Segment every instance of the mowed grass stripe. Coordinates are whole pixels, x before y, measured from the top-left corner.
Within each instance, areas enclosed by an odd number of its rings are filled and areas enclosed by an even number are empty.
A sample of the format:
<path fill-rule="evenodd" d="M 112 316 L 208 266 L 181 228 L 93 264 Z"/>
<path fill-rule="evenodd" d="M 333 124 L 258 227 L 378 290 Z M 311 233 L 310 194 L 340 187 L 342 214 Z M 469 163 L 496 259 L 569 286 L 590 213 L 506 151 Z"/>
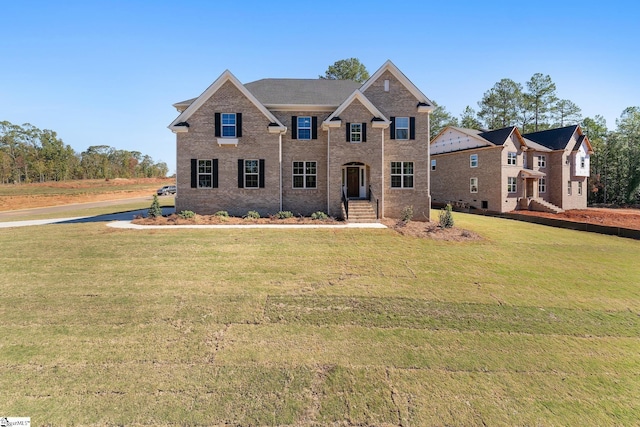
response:
<path fill-rule="evenodd" d="M 585 336 L 605 336 L 638 337 L 640 330 L 640 314 L 629 311 L 582 310 L 552 307 L 535 307 L 472 303 L 445 302 L 406 298 L 398 298 L 323 296 L 301 296 L 273 295 L 267 299 L 265 311 L 265 321 L 281 323 L 293 323 L 313 325 L 357 325 L 384 328 L 394 328 L 447 329 L 463 331 L 470 330 L 489 332 L 515 332 L 522 333 Z"/>

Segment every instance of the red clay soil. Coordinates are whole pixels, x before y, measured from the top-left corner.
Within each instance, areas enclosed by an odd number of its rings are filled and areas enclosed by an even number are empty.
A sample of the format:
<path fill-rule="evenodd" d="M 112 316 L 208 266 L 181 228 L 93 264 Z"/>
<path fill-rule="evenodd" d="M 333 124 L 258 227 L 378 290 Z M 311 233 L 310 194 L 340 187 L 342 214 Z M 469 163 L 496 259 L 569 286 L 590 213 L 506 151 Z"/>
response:
<path fill-rule="evenodd" d="M 531 211 L 518 211 L 512 212 L 518 214 L 552 218 L 577 222 L 626 228 L 631 229 L 640 230 L 640 209 L 633 209 L 621 208 L 617 209 L 607 208 L 586 208 L 588 209 L 568 210 L 562 213 L 556 214 Z"/>

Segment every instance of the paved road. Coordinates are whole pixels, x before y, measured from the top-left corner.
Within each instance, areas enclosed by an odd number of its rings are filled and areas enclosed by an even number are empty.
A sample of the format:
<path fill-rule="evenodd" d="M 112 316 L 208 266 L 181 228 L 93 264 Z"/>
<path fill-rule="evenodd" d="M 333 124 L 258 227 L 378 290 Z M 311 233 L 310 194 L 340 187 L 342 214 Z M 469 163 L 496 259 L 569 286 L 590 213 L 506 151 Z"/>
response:
<path fill-rule="evenodd" d="M 132 203 L 148 201 L 152 201 L 152 196 L 123 199 L 71 204 L 38 208 L 32 208 L 0 212 L 0 220 L 18 220 L 22 217 L 28 216 L 54 214 L 66 212 L 74 210 L 107 207 L 131 202 Z"/>

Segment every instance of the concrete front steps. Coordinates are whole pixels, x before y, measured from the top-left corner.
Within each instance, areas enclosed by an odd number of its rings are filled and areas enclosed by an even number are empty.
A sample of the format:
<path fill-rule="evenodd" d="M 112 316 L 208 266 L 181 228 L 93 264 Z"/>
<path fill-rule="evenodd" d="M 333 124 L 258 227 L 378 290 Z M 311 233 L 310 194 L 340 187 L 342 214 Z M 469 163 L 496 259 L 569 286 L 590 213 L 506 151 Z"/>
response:
<path fill-rule="evenodd" d="M 528 208 L 530 210 L 551 213 L 561 213 L 565 211 L 561 208 L 544 200 L 540 199 L 531 199 Z"/>
<path fill-rule="evenodd" d="M 349 200 L 348 204 L 349 210 L 348 222 L 353 223 L 373 223 L 378 222 L 376 217 L 376 213 L 370 202 L 366 200 Z M 342 208 L 343 212 L 343 215 L 346 219 L 346 213 L 343 206 Z"/>

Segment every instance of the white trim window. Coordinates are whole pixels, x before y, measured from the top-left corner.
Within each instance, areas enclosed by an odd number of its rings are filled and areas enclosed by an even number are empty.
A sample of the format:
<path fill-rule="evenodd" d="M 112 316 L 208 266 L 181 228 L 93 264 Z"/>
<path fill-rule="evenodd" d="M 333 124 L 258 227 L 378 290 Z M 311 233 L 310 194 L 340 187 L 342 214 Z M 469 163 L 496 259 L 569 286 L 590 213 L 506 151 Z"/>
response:
<path fill-rule="evenodd" d="M 478 154 L 471 154 L 470 157 L 470 166 L 471 168 L 475 168 L 478 167 Z"/>
<path fill-rule="evenodd" d="M 351 123 L 350 126 L 350 142 L 354 143 L 358 143 L 362 142 L 362 123 Z"/>
<path fill-rule="evenodd" d="M 582 183 L 581 181 L 578 181 L 578 187 L 577 191 L 579 196 L 581 196 L 583 194 L 583 190 Z"/>
<path fill-rule="evenodd" d="M 255 159 L 256 160 L 244 160 L 244 188 L 259 188 L 259 160 Z"/>
<path fill-rule="evenodd" d="M 413 162 L 391 162 L 391 188 L 414 188 L 414 166 Z"/>
<path fill-rule="evenodd" d="M 478 179 L 477 177 L 474 177 L 470 178 L 470 192 L 473 193 L 477 193 L 478 191 Z"/>
<path fill-rule="evenodd" d="M 569 181 L 567 181 L 567 195 L 570 196 L 572 195 L 572 183 L 569 179 Z"/>
<path fill-rule="evenodd" d="M 297 139 L 304 140 L 308 140 L 312 139 L 312 134 L 311 130 L 312 124 L 312 118 L 309 116 L 301 116 L 297 118 Z"/>
<path fill-rule="evenodd" d="M 198 188 L 213 188 L 213 164 L 212 160 L 208 159 L 198 160 Z"/>
<path fill-rule="evenodd" d="M 513 165 L 513 166 L 517 165 L 517 152 L 508 152 L 507 155 L 507 165 Z"/>
<path fill-rule="evenodd" d="M 431 162 L 431 171 L 435 171 L 436 169 L 436 159 L 432 159 Z"/>
<path fill-rule="evenodd" d="M 221 130 L 223 138 L 236 138 L 236 113 L 221 113 Z"/>
<path fill-rule="evenodd" d="M 544 155 L 541 155 L 537 156 L 537 166 L 540 168 L 545 168 L 546 166 L 546 156 Z"/>
<path fill-rule="evenodd" d="M 317 163 L 314 161 L 293 161 L 293 189 L 315 189 L 317 186 Z"/>
<path fill-rule="evenodd" d="M 409 117 L 395 117 L 395 139 L 400 140 L 408 140 L 409 138 L 410 122 Z"/>
<path fill-rule="evenodd" d="M 508 177 L 508 182 L 507 189 L 508 193 L 516 193 L 517 191 L 517 178 L 515 177 Z"/>
<path fill-rule="evenodd" d="M 538 192 L 541 193 L 546 193 L 546 178 L 542 177 L 541 176 L 538 180 Z"/>

